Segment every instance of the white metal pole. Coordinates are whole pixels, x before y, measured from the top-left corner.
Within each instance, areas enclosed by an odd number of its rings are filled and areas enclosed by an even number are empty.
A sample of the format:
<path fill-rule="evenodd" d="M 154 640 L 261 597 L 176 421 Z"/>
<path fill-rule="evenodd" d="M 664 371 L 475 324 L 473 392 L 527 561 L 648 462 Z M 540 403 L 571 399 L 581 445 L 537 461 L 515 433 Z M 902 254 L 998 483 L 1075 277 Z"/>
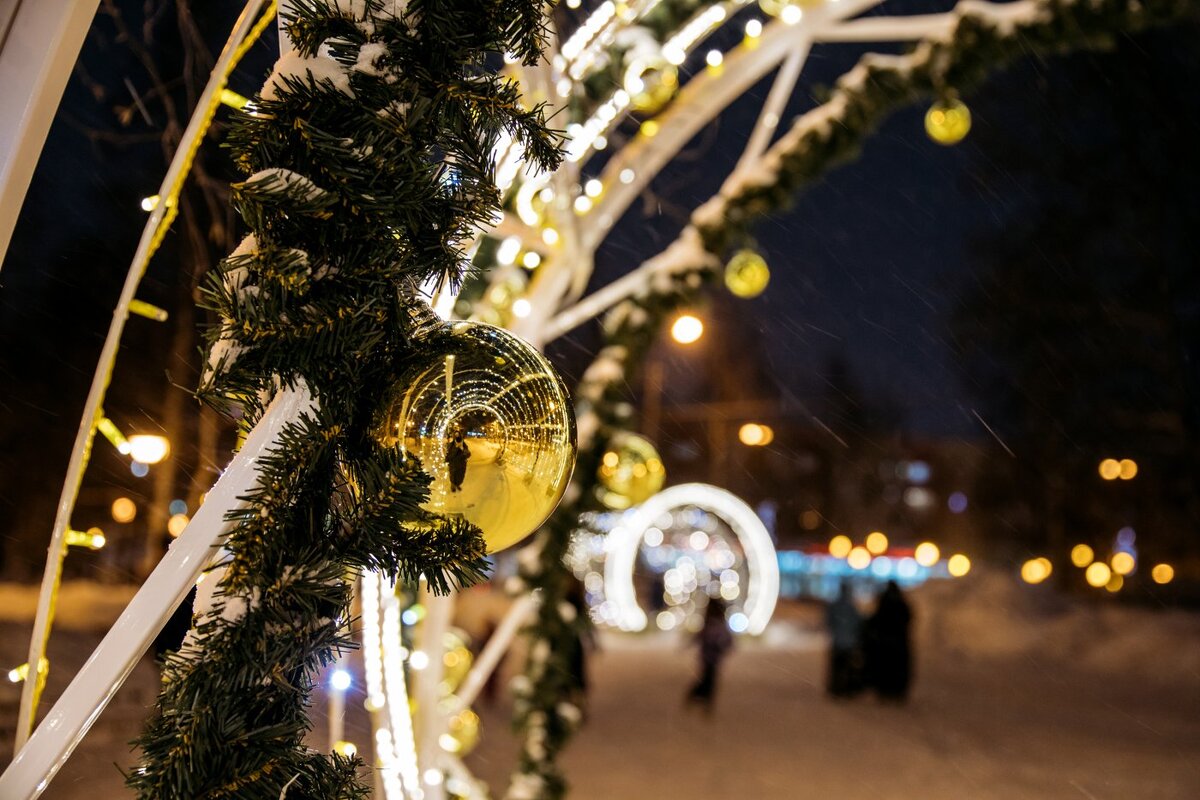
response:
<path fill-rule="evenodd" d="M 793 91 L 811 48 L 811 39 L 801 39 L 792 52 L 784 61 L 776 77 L 743 153 L 733 171 L 731 178 L 737 175 L 755 163 L 766 149 L 780 121 L 780 117 Z"/>
<path fill-rule="evenodd" d="M 313 406 L 306 389 L 286 391 L 276 399 L 210 492 L 199 510 L 33 734 L 0 778 L 0 797 L 6 800 L 31 799 L 38 797 L 109 702 L 161 628 L 213 558 L 214 551 L 230 524 L 225 521 L 226 513 L 240 504 L 239 497 L 247 494 L 258 483 L 258 462 L 276 443 L 283 426 Z"/>
<path fill-rule="evenodd" d="M 98 5 L 98 0 L 4 0 L 0 5 L 0 264 L 6 252 L 30 182 L 65 88 Z"/>

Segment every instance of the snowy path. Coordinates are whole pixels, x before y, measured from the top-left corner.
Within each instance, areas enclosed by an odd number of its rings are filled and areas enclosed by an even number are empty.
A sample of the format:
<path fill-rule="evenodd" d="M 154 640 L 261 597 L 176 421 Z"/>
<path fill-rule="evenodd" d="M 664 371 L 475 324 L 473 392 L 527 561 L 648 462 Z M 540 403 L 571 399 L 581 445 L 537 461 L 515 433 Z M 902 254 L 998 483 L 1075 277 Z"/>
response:
<path fill-rule="evenodd" d="M 590 721 L 565 758 L 576 800 L 651 800 L 739 798 L 762 800 L 937 800 L 948 799 L 1127 800 L 1200 798 L 1200 684 L 1195 675 L 1175 686 L 1154 686 L 1091 674 L 1069 673 L 1031 661 L 976 663 L 961 660 L 921 664 L 916 690 L 909 707 L 883 706 L 868 698 L 841 704 L 826 699 L 822 692 L 823 666 L 819 642 L 784 649 L 744 646 L 731 657 L 712 720 L 681 708 L 681 695 L 691 675 L 693 653 L 664 638 L 650 642 L 610 637 L 591 665 L 594 684 Z M 497 787 L 513 748 L 501 709 L 484 710 L 484 741 L 471 762 Z"/>
<path fill-rule="evenodd" d="M 577 800 L 975 800 L 1192 800 L 1200 797 L 1200 674 L 1180 660 L 1180 670 L 1157 668 L 1158 681 L 1116 671 L 1098 672 L 1066 668 L 1061 660 L 1032 657 L 921 657 L 912 704 L 901 708 L 880 705 L 870 698 L 835 704 L 823 695 L 823 642 L 796 619 L 771 626 L 767 643 L 742 642 L 727 665 L 716 712 L 711 720 L 681 708 L 681 696 L 692 675 L 694 652 L 670 637 L 603 636 L 604 650 L 593 659 L 590 722 L 568 750 L 565 761 Z M 48 800 L 87 800 L 128 797 L 116 768 L 133 763 L 126 741 L 135 735 L 156 688 L 156 670 L 145 661 L 44 796 Z M 482 741 L 467 761 L 500 795 L 515 755 L 505 698 L 479 710 L 483 719 Z M 66 631 L 53 639 L 51 697 L 94 646 L 98 634 Z M 357 696 L 349 703 L 348 738 L 364 744 L 370 736 Z M 0 728 L 6 728 L 15 714 L 16 686 L 0 685 Z M 13 625 L 0 626 L 0 651 L 15 650 L 25 633 Z M 324 742 L 323 701 L 317 700 L 315 746 Z M 1177 653 L 1164 650 L 1157 655 L 1162 664 L 1173 664 Z M 11 732 L 5 729 L 0 764 L 6 760 Z"/>

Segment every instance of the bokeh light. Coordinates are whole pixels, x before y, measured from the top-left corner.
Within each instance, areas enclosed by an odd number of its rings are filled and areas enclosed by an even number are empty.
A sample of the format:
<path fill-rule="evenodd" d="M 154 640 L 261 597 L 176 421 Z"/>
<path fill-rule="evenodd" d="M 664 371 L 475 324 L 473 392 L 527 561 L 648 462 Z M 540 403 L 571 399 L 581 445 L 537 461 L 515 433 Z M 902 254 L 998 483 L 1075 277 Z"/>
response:
<path fill-rule="evenodd" d="M 1105 585 L 1105 588 L 1108 592 L 1113 593 L 1120 591 L 1124 584 L 1124 577 L 1119 574 L 1113 573 Z"/>
<path fill-rule="evenodd" d="M 174 537 L 178 537 L 184 531 L 191 519 L 185 514 L 175 514 L 170 517 L 167 523 L 167 529 L 169 534 Z"/>
<path fill-rule="evenodd" d="M 969 573 L 971 566 L 970 558 L 963 554 L 954 554 L 948 559 L 947 568 L 950 575 L 954 577 L 962 577 Z"/>
<path fill-rule="evenodd" d="M 135 519 L 137 512 L 137 507 L 134 501 L 127 497 L 120 497 L 113 501 L 111 508 L 111 515 L 114 521 L 118 523 L 128 523 Z"/>
<path fill-rule="evenodd" d="M 865 542 L 866 548 L 872 555 L 879 555 L 887 551 L 889 543 L 887 537 L 883 532 L 877 531 L 873 531 L 867 535 Z"/>
<path fill-rule="evenodd" d="M 914 557 L 918 564 L 925 567 L 931 567 L 940 559 L 940 551 L 936 544 L 929 542 L 922 542 L 915 548 Z"/>
<path fill-rule="evenodd" d="M 1125 458 L 1119 461 L 1119 477 L 1123 480 L 1132 480 L 1138 473 L 1138 464 L 1132 459 Z"/>
<path fill-rule="evenodd" d="M 1021 572 L 1021 577 L 1024 582 L 1031 584 L 1038 584 L 1046 580 L 1052 574 L 1052 565 L 1050 561 L 1043 557 L 1028 560 L 1022 565 Z"/>
<path fill-rule="evenodd" d="M 846 558 L 852 550 L 853 545 L 851 539 L 847 536 L 840 534 L 835 536 L 830 540 L 829 547 L 829 551 L 832 556 L 836 558 Z"/>
<path fill-rule="evenodd" d="M 1119 478 L 1121 474 L 1121 467 L 1120 462 L 1112 458 L 1106 458 L 1099 463 L 1099 474 L 1105 480 L 1111 481 Z"/>
<path fill-rule="evenodd" d="M 164 436 L 147 434 L 141 434 L 128 437 L 129 447 L 129 453 L 133 460 L 148 465 L 156 464 L 162 461 L 169 455 L 170 447 L 168 440 Z"/>
<path fill-rule="evenodd" d="M 1113 572 L 1119 575 L 1127 575 L 1133 572 L 1136 566 L 1136 560 L 1132 554 L 1125 552 L 1118 552 L 1111 557 L 1111 568 Z"/>
<path fill-rule="evenodd" d="M 1166 563 L 1159 563 L 1154 566 L 1151 571 L 1151 576 L 1155 583 L 1162 585 L 1168 584 L 1173 580 L 1175 572 L 1173 567 Z"/>
<path fill-rule="evenodd" d="M 1076 567 L 1085 568 L 1094 561 L 1094 551 L 1092 547 L 1086 544 L 1081 543 L 1074 546 L 1071 551 L 1070 557 L 1072 562 Z"/>
<path fill-rule="evenodd" d="M 1089 565 L 1085 573 L 1085 578 L 1089 585 L 1098 588 L 1106 585 L 1111 577 L 1112 573 L 1108 565 L 1102 562 L 1097 561 Z"/>
<path fill-rule="evenodd" d="M 865 547 L 857 546 L 852 548 L 847 557 L 847 564 L 852 568 L 858 570 L 864 569 L 871 563 L 871 554 Z"/>

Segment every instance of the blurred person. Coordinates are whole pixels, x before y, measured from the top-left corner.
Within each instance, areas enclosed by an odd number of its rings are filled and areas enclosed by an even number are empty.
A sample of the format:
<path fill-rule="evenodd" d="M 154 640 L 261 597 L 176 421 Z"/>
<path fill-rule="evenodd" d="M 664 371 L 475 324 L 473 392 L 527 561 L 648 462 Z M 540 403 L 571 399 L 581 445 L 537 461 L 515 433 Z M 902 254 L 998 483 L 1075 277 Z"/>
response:
<path fill-rule="evenodd" d="M 465 442 L 462 431 L 456 431 L 445 455 L 445 459 L 448 469 L 451 492 L 456 492 L 460 491 L 464 480 L 470 453 L 468 446 Z"/>
<path fill-rule="evenodd" d="M 711 714 L 715 701 L 716 686 L 720 664 L 733 646 L 733 639 L 726 620 L 726 605 L 721 599 L 710 599 L 706 607 L 703 624 L 694 641 L 699 647 L 700 669 L 700 678 L 689 691 L 685 698 L 687 704 L 698 703 L 706 713 Z"/>
<path fill-rule="evenodd" d="M 880 596 L 876 610 L 866 623 L 865 638 L 865 656 L 868 681 L 881 699 L 903 703 L 907 698 L 912 676 L 910 637 L 911 610 L 896 581 L 889 581 Z"/>
<path fill-rule="evenodd" d="M 827 606 L 825 616 L 826 626 L 831 639 L 827 692 L 834 697 L 850 697 L 862 690 L 863 655 L 863 620 L 853 601 L 849 582 L 842 582 L 836 599 Z"/>

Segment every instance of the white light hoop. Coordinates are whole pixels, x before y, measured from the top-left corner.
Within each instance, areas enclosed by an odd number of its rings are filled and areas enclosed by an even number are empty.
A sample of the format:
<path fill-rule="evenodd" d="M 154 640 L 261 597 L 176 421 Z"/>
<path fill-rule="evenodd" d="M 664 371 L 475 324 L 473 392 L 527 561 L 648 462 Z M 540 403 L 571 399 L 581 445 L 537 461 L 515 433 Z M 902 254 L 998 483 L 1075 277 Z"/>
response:
<path fill-rule="evenodd" d="M 745 554 L 748 570 L 748 585 L 744 611 L 748 619 L 746 632 L 757 635 L 763 632 L 774 611 L 779 592 L 779 570 L 775 547 L 766 528 L 751 507 L 730 492 L 708 484 L 692 483 L 670 487 L 631 510 L 626 518 L 608 534 L 604 571 L 605 599 L 613 604 L 616 623 L 622 630 L 637 631 L 646 628 L 647 618 L 637 601 L 633 578 L 637 555 L 646 532 L 663 513 L 683 507 L 697 507 L 716 515 L 730 526 Z"/>

